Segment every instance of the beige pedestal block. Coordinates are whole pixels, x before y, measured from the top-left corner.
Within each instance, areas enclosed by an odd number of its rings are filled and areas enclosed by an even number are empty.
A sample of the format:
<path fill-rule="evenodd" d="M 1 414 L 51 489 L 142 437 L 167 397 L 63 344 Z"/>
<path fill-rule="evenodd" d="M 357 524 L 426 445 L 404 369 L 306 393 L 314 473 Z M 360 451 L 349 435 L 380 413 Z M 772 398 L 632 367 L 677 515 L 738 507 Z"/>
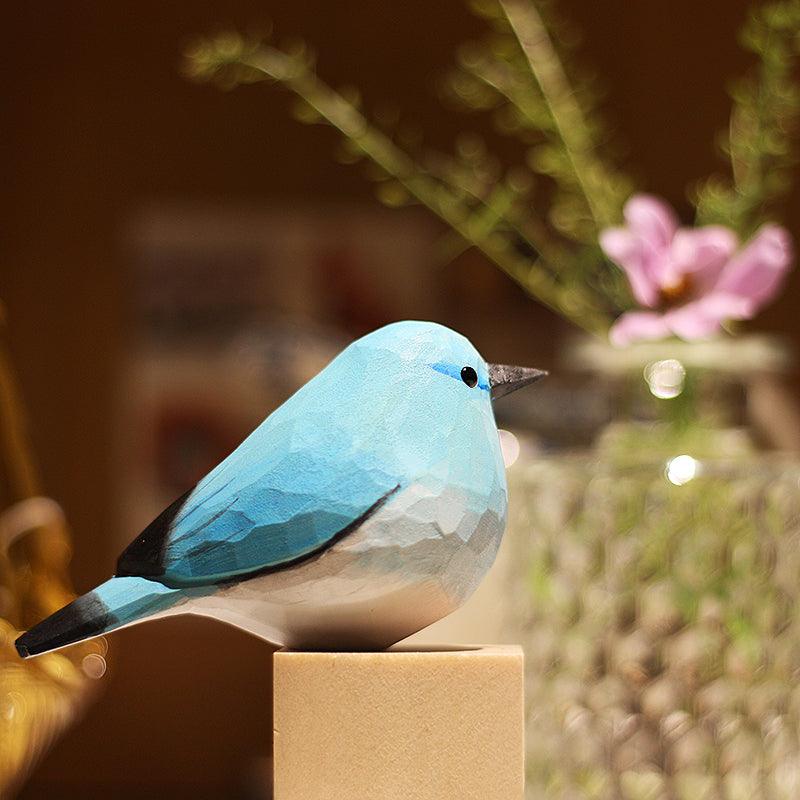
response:
<path fill-rule="evenodd" d="M 275 800 L 521 800 L 524 792 L 523 698 L 523 655 L 519 646 L 486 646 L 470 648 L 393 649 L 380 653 L 277 652 L 274 657 L 274 758 Z"/>

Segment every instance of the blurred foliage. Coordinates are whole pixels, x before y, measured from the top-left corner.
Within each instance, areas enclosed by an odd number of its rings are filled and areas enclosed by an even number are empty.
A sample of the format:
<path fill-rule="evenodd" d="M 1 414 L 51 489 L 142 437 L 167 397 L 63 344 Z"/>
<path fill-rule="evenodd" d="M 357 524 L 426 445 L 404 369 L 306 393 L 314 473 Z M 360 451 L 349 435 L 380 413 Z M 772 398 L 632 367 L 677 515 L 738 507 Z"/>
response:
<path fill-rule="evenodd" d="M 695 198 L 698 223 L 720 223 L 732 227 L 743 239 L 749 237 L 759 225 L 777 218 L 779 203 L 791 188 L 792 171 L 796 164 L 795 138 L 800 120 L 800 89 L 797 82 L 797 64 L 800 51 L 800 0 L 781 0 L 758 7 L 748 19 L 740 35 L 741 45 L 755 56 L 756 62 L 751 71 L 732 86 L 733 105 L 728 129 L 721 136 L 722 149 L 730 161 L 730 178 L 712 177 L 700 185 Z"/>
<path fill-rule="evenodd" d="M 550 177 L 554 182 L 544 214 L 554 229 L 576 242 L 595 246 L 599 230 L 618 221 L 623 203 L 632 190 L 632 183 L 609 157 L 609 138 L 598 112 L 598 93 L 590 80 L 576 73 L 574 55 L 576 34 L 557 16 L 552 1 L 533 4 L 525 0 L 481 0 L 471 5 L 488 22 L 489 32 L 483 41 L 465 44 L 457 54 L 457 66 L 448 74 L 445 86 L 451 96 L 467 109 L 491 111 L 498 132 L 518 138 L 525 147 L 526 162 L 534 173 Z"/>
<path fill-rule="evenodd" d="M 705 471 L 681 487 L 666 480 L 662 461 L 643 458 L 640 436 L 638 464 L 625 468 L 599 450 L 591 455 L 554 457 L 511 472 L 511 494 L 521 500 L 511 508 L 510 531 L 520 580 L 516 612 L 524 621 L 523 641 L 527 660 L 528 748 L 528 797 L 558 800 L 747 800 L 753 797 L 792 800 L 800 795 L 800 689 L 800 622 L 797 618 L 800 523 L 799 468 L 764 456 L 736 454 L 702 462 Z"/>
<path fill-rule="evenodd" d="M 486 33 L 480 40 L 463 44 L 443 82 L 444 99 L 463 111 L 489 114 L 496 134 L 517 146 L 519 160 L 504 163 L 479 136 L 463 132 L 448 155 L 423 146 L 416 128 L 405 126 L 395 113 L 366 116 L 356 90 L 335 91 L 317 77 L 313 52 L 301 41 L 281 48 L 230 33 L 200 41 L 187 52 L 186 73 L 197 80 L 214 80 L 227 89 L 248 82 L 275 81 L 297 98 L 295 113 L 301 122 L 331 124 L 343 136 L 340 158 L 348 164 L 366 160 L 380 200 L 393 207 L 416 203 L 427 207 L 452 229 L 452 236 L 444 243 L 443 254 L 450 258 L 466 245 L 478 248 L 532 296 L 586 330 L 604 335 L 614 317 L 634 304 L 622 271 L 606 259 L 598 244 L 599 231 L 620 221 L 624 202 L 635 188 L 621 165 L 599 111 L 599 94 L 593 82 L 580 74 L 575 64 L 576 33 L 556 15 L 554 0 L 471 0 L 471 9 L 485 21 Z M 715 175 L 701 182 L 694 192 L 698 223 L 725 223 L 744 239 L 775 212 L 775 206 L 788 189 L 794 160 L 793 141 L 800 101 L 793 79 L 800 29 L 800 0 L 777 0 L 755 9 L 742 31 L 742 44 L 756 56 L 757 66 L 734 87 L 731 121 L 722 143 L 731 163 L 730 179 Z"/>
<path fill-rule="evenodd" d="M 564 29 L 528 0 L 482 0 L 473 9 L 486 20 L 489 33 L 482 41 L 464 45 L 444 83 L 444 95 L 463 110 L 491 112 L 497 133 L 520 143 L 518 162 L 504 164 L 480 137 L 465 131 L 457 139 L 449 155 L 422 146 L 417 131 L 390 114 L 367 118 L 356 92 L 335 91 L 317 77 L 313 53 L 302 42 L 281 48 L 228 33 L 198 43 L 187 52 L 187 74 L 197 79 L 213 79 L 226 88 L 249 82 L 273 80 L 293 92 L 298 100 L 295 113 L 301 122 L 332 124 L 343 136 L 340 158 L 350 164 L 366 159 L 381 202 L 394 207 L 417 202 L 431 210 L 451 228 L 459 243 L 445 242 L 444 254 L 451 257 L 464 245 L 477 247 L 535 298 L 587 330 L 603 334 L 618 310 L 631 302 L 623 275 L 604 260 L 597 242 L 598 230 L 619 218 L 624 200 L 633 187 L 616 164 L 609 162 L 595 95 L 587 80 L 572 85 L 558 51 L 567 39 Z"/>

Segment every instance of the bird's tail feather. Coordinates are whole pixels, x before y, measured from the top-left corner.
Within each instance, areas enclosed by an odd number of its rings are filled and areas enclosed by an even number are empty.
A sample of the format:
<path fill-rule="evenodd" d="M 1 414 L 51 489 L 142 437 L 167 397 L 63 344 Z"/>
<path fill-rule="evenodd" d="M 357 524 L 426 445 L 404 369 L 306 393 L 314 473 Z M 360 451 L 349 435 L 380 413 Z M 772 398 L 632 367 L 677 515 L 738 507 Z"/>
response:
<path fill-rule="evenodd" d="M 172 607 L 183 595 L 182 590 L 169 588 L 155 581 L 137 577 L 115 577 L 75 600 L 30 629 L 16 640 L 15 645 L 19 654 L 24 658 L 40 654 L 100 635 Z"/>

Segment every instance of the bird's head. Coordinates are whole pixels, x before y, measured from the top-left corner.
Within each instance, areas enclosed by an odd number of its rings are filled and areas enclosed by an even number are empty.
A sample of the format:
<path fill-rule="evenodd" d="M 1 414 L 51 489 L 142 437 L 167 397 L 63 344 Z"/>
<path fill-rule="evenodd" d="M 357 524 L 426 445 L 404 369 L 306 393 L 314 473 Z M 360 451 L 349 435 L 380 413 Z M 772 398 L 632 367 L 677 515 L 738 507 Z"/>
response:
<path fill-rule="evenodd" d="M 402 369 L 407 376 L 415 375 L 420 382 L 439 386 L 449 394 L 455 391 L 463 394 L 464 398 L 494 400 L 535 382 L 547 375 L 546 371 L 533 368 L 487 363 L 467 338 L 444 326 L 428 322 L 406 321 L 388 325 L 370 334 L 354 344 L 384 354 Z"/>

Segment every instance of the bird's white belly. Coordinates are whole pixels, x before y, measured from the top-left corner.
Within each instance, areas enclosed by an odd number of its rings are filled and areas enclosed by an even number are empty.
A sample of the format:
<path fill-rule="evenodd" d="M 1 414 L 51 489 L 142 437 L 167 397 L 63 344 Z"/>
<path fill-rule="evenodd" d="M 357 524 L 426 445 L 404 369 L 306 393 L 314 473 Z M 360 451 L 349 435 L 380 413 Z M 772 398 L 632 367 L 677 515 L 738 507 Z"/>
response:
<path fill-rule="evenodd" d="M 505 524 L 506 486 L 497 483 L 485 497 L 477 498 L 453 487 L 437 492 L 418 484 L 404 490 L 359 527 L 318 556 L 290 567 L 219 588 L 213 595 L 191 599 L 172 612 L 201 614 L 226 621 L 276 644 L 297 648 L 373 649 L 387 647 L 452 612 L 472 593 L 495 558 Z"/>

